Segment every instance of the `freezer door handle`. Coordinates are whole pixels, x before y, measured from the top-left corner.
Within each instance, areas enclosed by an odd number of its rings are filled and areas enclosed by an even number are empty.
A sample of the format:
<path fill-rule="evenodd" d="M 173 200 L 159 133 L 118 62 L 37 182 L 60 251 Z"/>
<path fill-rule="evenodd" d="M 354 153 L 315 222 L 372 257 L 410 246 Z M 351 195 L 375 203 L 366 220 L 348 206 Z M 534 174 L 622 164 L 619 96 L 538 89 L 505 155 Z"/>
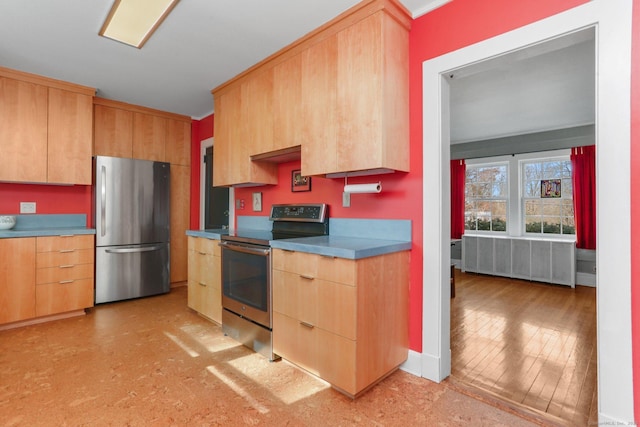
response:
<path fill-rule="evenodd" d="M 105 237 L 106 231 L 106 168 L 103 164 L 101 167 L 101 236 Z"/>
<path fill-rule="evenodd" d="M 160 249 L 164 246 L 157 245 L 152 246 L 136 247 L 123 248 L 111 249 L 106 249 L 105 252 L 114 254 L 127 253 L 137 253 L 155 251 Z"/>

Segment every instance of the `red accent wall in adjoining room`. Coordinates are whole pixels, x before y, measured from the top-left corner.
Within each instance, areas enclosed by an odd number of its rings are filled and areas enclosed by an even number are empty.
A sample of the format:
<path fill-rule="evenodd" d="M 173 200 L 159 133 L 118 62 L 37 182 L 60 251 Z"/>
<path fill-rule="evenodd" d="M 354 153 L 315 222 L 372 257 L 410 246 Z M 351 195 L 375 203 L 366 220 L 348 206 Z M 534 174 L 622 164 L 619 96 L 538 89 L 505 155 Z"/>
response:
<path fill-rule="evenodd" d="M 0 213 L 5 214 L 19 214 L 20 210 L 20 202 L 36 202 L 36 214 L 87 214 L 87 224 L 90 226 L 92 222 L 91 218 L 92 212 L 92 193 L 91 186 L 65 186 L 36 184 L 0 183 Z"/>

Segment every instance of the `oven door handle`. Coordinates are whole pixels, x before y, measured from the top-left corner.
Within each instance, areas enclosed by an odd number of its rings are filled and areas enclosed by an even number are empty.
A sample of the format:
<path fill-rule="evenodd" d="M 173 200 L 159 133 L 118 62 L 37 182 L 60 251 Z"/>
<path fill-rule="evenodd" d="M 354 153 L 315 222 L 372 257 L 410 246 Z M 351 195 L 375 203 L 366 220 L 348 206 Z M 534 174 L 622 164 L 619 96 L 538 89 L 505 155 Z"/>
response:
<path fill-rule="evenodd" d="M 244 253 L 257 255 L 266 256 L 270 254 L 270 248 L 256 248 L 243 245 L 236 244 L 225 241 L 218 243 L 222 247 L 231 250 Z"/>

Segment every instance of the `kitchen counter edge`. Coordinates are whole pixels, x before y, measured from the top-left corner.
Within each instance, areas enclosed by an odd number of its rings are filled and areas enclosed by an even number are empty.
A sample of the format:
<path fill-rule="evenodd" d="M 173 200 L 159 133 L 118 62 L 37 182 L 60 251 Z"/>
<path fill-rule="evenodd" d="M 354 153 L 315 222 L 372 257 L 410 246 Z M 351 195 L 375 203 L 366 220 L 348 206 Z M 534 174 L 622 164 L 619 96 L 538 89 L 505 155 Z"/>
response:
<path fill-rule="evenodd" d="M 68 227 L 59 228 L 26 229 L 20 230 L 11 229 L 7 230 L 0 230 L 0 238 L 15 238 L 38 237 L 52 236 L 71 235 L 79 235 L 96 234 L 96 230 L 91 228 L 77 227 Z"/>

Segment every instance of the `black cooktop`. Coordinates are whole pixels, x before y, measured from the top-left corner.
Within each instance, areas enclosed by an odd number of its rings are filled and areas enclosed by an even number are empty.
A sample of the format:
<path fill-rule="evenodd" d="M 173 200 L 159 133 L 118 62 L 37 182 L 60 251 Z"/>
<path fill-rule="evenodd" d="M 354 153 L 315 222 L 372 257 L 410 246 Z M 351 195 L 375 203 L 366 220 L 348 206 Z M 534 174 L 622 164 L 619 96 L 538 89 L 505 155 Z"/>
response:
<path fill-rule="evenodd" d="M 281 239 L 307 237 L 325 235 L 329 235 L 329 227 L 328 206 L 325 204 L 278 204 L 280 205 L 272 205 L 270 219 L 273 223 L 272 230 L 238 229 L 230 230 L 228 235 L 220 237 L 223 240 L 269 246 L 269 241 Z"/>

